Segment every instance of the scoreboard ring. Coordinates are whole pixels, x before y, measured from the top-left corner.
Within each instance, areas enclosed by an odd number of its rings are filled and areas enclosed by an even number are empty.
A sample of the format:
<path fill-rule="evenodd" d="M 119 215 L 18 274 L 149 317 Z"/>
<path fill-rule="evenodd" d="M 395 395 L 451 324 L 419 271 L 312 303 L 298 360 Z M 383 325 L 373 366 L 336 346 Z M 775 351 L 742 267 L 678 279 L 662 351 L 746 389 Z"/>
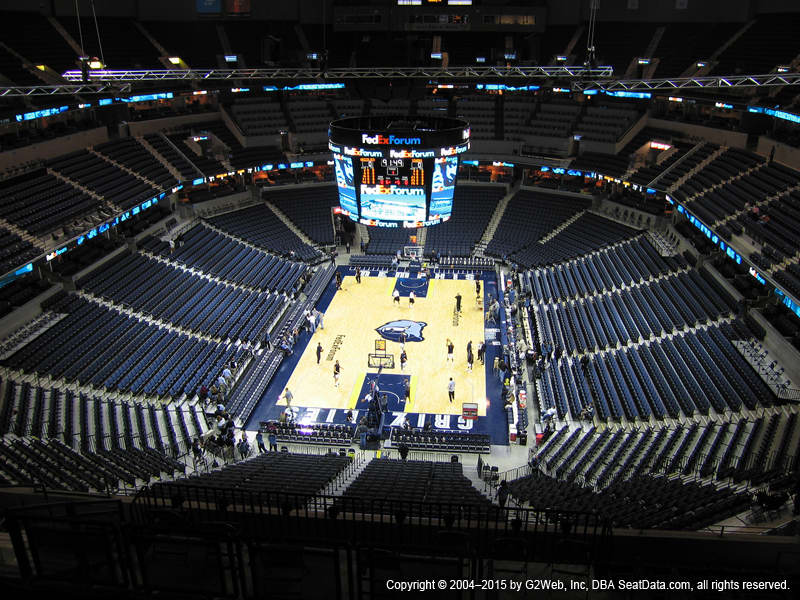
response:
<path fill-rule="evenodd" d="M 329 130 L 329 148 L 333 154 L 340 201 L 339 212 L 364 225 L 391 227 L 417 227 L 431 225 L 445 221 L 450 217 L 460 155 L 470 148 L 470 125 L 462 119 L 442 117 L 422 118 L 403 116 L 376 116 L 372 117 L 350 117 L 331 122 Z"/>

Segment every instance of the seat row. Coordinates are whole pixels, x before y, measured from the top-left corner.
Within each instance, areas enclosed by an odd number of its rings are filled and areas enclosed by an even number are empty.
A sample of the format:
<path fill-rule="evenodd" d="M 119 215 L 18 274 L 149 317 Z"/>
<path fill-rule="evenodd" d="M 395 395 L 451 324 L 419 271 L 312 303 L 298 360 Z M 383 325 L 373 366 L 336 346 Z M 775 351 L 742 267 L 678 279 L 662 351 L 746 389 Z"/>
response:
<path fill-rule="evenodd" d="M 329 245 L 334 243 L 334 231 L 330 208 L 338 206 L 339 202 L 337 187 L 333 185 L 326 185 L 284 190 L 271 190 L 264 193 L 264 198 L 268 201 L 273 203 L 304 233 L 313 241 L 320 244 Z"/>
<path fill-rule="evenodd" d="M 258 205 L 237 211 L 216 216 L 208 220 L 213 226 L 257 246 L 264 248 L 285 257 L 294 257 L 307 261 L 313 261 L 319 259 L 321 255 L 319 251 L 305 243 L 279 219 L 273 211 L 265 205 Z"/>
<path fill-rule="evenodd" d="M 431 256 L 434 251 L 440 255 L 467 257 L 471 255 L 475 245 L 481 238 L 499 202 L 505 192 L 505 186 L 474 186 L 460 185 L 456 187 L 453 201 L 452 214 L 449 220 L 427 230 L 424 252 L 425 256 Z"/>
<path fill-rule="evenodd" d="M 285 493 L 305 497 L 313 496 L 317 494 L 353 461 L 350 458 L 332 454 L 322 455 L 298 454 L 283 452 L 269 452 L 215 471 L 153 486 L 155 492 L 164 491 L 171 495 L 191 493 L 184 487 L 216 488 L 229 491 L 246 491 L 265 494 Z"/>
<path fill-rule="evenodd" d="M 80 453 L 57 440 L 41 440 L 33 438 L 0 441 L 0 454 L 3 458 L 0 473 L 12 484 L 38 486 L 65 491 L 115 493 L 126 487 L 137 487 L 166 475 L 171 477 L 186 470 L 183 464 L 152 449 L 142 450 L 135 448 L 123 450 Z"/>
<path fill-rule="evenodd" d="M 161 191 L 152 187 L 140 179 L 104 160 L 86 150 L 82 150 L 51 160 L 48 164 L 49 168 L 84 186 L 106 200 L 123 209 L 130 208 L 155 196 Z"/>
<path fill-rule="evenodd" d="M 168 243 L 160 241 L 156 238 L 146 238 L 140 242 L 140 246 L 150 252 L 164 257 L 190 268 L 194 268 L 223 280 L 262 290 L 270 290 L 291 295 L 297 290 L 300 280 L 307 268 L 305 264 L 284 259 L 251 247 L 202 225 L 198 225 L 181 235 L 176 249 L 172 251 Z"/>
<path fill-rule="evenodd" d="M 68 224 L 75 219 L 89 215 L 104 207 L 102 201 L 92 197 L 75 187 L 48 173 L 42 169 L 27 172 L 0 182 L 0 217 L 37 236 L 44 235 Z"/>
<path fill-rule="evenodd" d="M 662 257 L 643 235 L 609 248 L 552 266 L 542 267 L 520 273 L 520 283 L 524 291 L 530 293 L 534 300 L 554 302 L 579 297 L 585 297 L 642 282 L 686 267 L 686 261 L 681 256 L 669 257 Z M 702 282 L 697 283 L 704 288 L 709 285 Z"/>
<path fill-rule="evenodd" d="M 228 284 L 221 284 L 137 253 L 122 253 L 77 282 L 78 287 L 100 297 L 190 331 L 223 339 L 259 342 L 285 305 L 285 295 L 238 288 Z"/>
<path fill-rule="evenodd" d="M 690 272 L 682 272 L 674 276 L 661 279 L 636 287 L 556 304 L 539 304 L 533 313 L 540 344 L 548 343 L 551 347 L 560 345 L 568 354 L 590 352 L 625 345 L 709 322 L 728 314 L 731 309 L 708 287 L 697 287 L 703 281 L 696 273 L 693 278 Z"/>
<path fill-rule="evenodd" d="M 391 444 L 395 447 L 405 444 L 410 450 L 431 450 L 447 452 L 490 453 L 490 435 L 469 432 L 449 431 L 445 433 L 436 431 L 407 431 L 397 428 L 392 428 L 390 438 Z"/>
<path fill-rule="evenodd" d="M 774 393 L 749 366 L 729 340 L 729 325 L 677 335 L 638 346 L 596 355 L 583 361 L 564 359 L 553 361 L 545 370 L 537 385 L 542 409 L 554 406 L 561 418 L 568 414 L 577 420 L 587 403 L 593 404 L 595 414 L 601 419 L 648 419 L 651 415 L 658 418 L 698 414 L 709 415 L 711 408 L 718 413 L 775 404 Z"/>
<path fill-rule="evenodd" d="M 380 501 L 417 503 L 418 502 L 452 504 L 479 510 L 489 508 L 491 504 L 487 497 L 480 493 L 463 474 L 463 469 L 461 463 L 439 463 L 411 460 L 405 461 L 381 458 L 372 460 L 343 493 L 344 498 Z M 424 507 L 415 507 L 418 511 Z M 386 509 L 390 508 L 387 502 Z"/>
<path fill-rule="evenodd" d="M 184 394 L 193 395 L 201 385 L 212 383 L 230 361 L 235 359 L 240 362 L 245 350 L 243 346 L 233 343 L 214 343 L 179 333 L 144 320 L 131 317 L 73 295 L 62 295 L 47 304 L 46 308 L 66 316 L 3 361 L 4 366 L 27 373 L 47 375 L 104 389 L 140 394 L 179 397 Z"/>
<path fill-rule="evenodd" d="M 487 255 L 502 257 L 521 250 L 535 243 L 580 211 L 588 208 L 589 204 L 587 200 L 524 189 L 520 189 L 510 200 L 493 236 L 486 248 Z"/>
<path fill-rule="evenodd" d="M 511 259 L 518 264 L 527 267 L 531 267 L 556 263 L 573 258 L 622 241 L 637 234 L 637 230 L 593 213 L 583 213 L 544 243 L 533 243 L 511 254 Z"/>

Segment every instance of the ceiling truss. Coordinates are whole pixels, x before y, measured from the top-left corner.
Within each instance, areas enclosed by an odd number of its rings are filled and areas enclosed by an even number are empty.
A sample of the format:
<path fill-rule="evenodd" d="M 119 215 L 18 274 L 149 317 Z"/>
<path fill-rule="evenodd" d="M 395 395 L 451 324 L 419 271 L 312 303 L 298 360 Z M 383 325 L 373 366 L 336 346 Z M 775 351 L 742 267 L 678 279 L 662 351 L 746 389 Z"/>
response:
<path fill-rule="evenodd" d="M 154 81 L 163 80 L 178 81 L 191 80 L 195 81 L 212 80 L 305 80 L 372 79 L 423 78 L 492 78 L 609 78 L 613 76 L 613 68 L 609 66 L 588 67 L 563 65 L 559 66 L 498 66 L 476 67 L 467 66 L 446 68 L 440 66 L 405 68 L 340 68 L 323 70 L 312 68 L 240 69 L 183 69 L 161 70 L 98 70 L 89 72 L 89 81 Z M 67 81 L 80 82 L 83 76 L 81 70 L 66 71 L 63 76 Z"/>
<path fill-rule="evenodd" d="M 131 91 L 131 84 L 124 82 L 119 83 L 113 82 L 90 82 L 90 83 L 47 85 L 25 86 L 0 86 L 0 97 L 52 96 L 94 94 L 127 93 Z"/>
<path fill-rule="evenodd" d="M 16 86 L 0 86 L 0 97 L 49 96 L 85 94 L 122 93 L 130 92 L 136 83 L 174 82 L 267 81 L 275 80 L 319 83 L 357 79 L 384 79 L 477 80 L 484 82 L 511 80 L 512 84 L 519 85 L 523 79 L 538 82 L 549 80 L 561 87 L 569 86 L 574 91 L 595 90 L 645 92 L 674 91 L 688 89 L 726 89 L 800 85 L 799 73 L 646 79 L 611 79 L 614 70 L 609 65 L 590 68 L 579 66 L 520 66 L 490 67 L 416 68 L 346 68 L 323 71 L 309 68 L 251 69 L 199 69 L 92 71 L 88 82 L 83 82 L 81 71 L 67 71 L 63 75 L 67 83 L 56 85 Z"/>

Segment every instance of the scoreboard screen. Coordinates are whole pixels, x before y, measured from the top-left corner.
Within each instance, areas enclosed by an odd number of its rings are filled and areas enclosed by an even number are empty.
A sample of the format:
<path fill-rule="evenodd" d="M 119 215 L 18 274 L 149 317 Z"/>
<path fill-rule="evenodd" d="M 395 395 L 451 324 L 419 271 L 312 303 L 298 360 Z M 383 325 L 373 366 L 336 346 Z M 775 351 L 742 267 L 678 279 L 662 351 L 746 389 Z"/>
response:
<path fill-rule="evenodd" d="M 358 219 L 358 205 L 354 182 L 354 171 L 352 159 L 338 154 L 334 154 L 334 163 L 341 208 L 343 213 L 350 216 L 354 219 Z"/>
<path fill-rule="evenodd" d="M 430 207 L 431 219 L 437 219 L 443 221 L 450 218 L 452 211 L 452 206 L 455 186 L 458 169 L 458 156 L 447 157 L 435 159 L 431 191 L 431 200 Z"/>
<path fill-rule="evenodd" d="M 459 154 L 469 149 L 469 128 L 465 122 L 455 119 L 433 119 L 425 123 L 415 122 L 412 130 L 393 131 L 391 126 L 401 122 L 401 118 L 357 118 L 344 119 L 331 124 L 329 147 L 333 154 L 340 204 L 339 212 L 364 225 L 390 227 L 417 227 L 435 224 L 450 219 L 458 168 Z M 437 131 L 436 125 L 447 125 L 443 131 Z M 382 125 L 387 125 L 381 132 L 375 130 Z"/>
<path fill-rule="evenodd" d="M 388 158 L 361 158 L 361 182 L 360 186 L 361 208 L 362 219 L 392 221 L 426 221 L 426 196 L 424 184 L 424 168 L 422 159 Z"/>

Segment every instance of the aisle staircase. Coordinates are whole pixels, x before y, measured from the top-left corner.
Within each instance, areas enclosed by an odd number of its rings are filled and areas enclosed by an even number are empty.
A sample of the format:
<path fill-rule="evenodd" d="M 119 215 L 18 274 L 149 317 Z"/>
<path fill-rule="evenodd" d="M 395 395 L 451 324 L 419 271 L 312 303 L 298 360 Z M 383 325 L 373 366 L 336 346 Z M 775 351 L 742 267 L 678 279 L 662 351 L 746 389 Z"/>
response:
<path fill-rule="evenodd" d="M 511 199 L 521 187 L 521 184 L 516 184 L 510 187 L 506 195 L 499 201 L 495 210 L 481 238 L 476 245 L 473 252 L 473 256 L 481 257 L 485 256 L 484 251 L 493 237 Z"/>
<path fill-rule="evenodd" d="M 302 242 L 313 248 L 318 248 L 319 244 L 312 240 L 304 233 L 288 218 L 284 212 L 280 210 L 277 206 L 268 200 L 265 200 L 266 206 L 294 233 L 300 238 Z"/>

